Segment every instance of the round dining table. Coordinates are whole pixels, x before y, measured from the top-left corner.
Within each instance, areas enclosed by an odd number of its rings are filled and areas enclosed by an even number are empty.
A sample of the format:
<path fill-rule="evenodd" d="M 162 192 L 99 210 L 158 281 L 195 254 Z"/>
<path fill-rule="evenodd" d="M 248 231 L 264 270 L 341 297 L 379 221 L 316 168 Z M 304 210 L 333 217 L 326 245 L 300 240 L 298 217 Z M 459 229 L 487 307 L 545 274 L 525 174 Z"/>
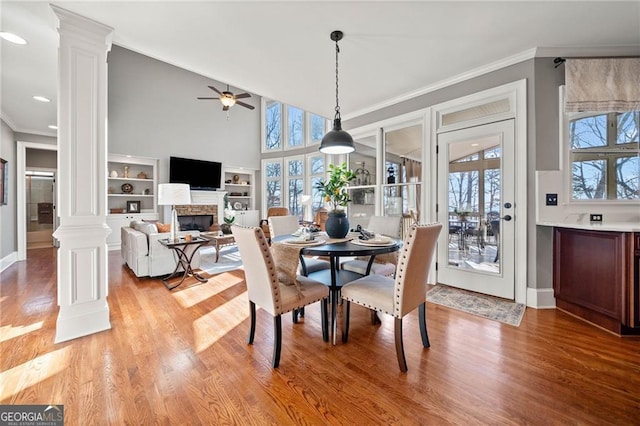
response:
<path fill-rule="evenodd" d="M 362 274 L 346 270 L 340 269 L 340 257 L 362 257 L 370 256 L 366 271 L 368 275 L 376 255 L 398 251 L 402 245 L 402 241 L 398 239 L 392 239 L 388 244 L 370 245 L 359 240 L 357 235 L 350 235 L 343 239 L 332 239 L 324 235 L 318 235 L 315 240 L 326 241 L 321 244 L 311 242 L 307 245 L 303 244 L 295 244 L 301 248 L 300 253 L 302 269 L 302 274 L 328 286 L 330 291 L 331 309 L 330 339 L 332 344 L 336 345 L 337 317 L 337 308 L 340 297 L 340 293 L 342 286 L 363 276 Z M 328 257 L 330 262 L 330 268 L 307 273 L 304 267 L 303 256 L 313 256 Z M 285 243 L 287 239 L 295 238 L 289 235 L 276 237 L 271 241 Z"/>

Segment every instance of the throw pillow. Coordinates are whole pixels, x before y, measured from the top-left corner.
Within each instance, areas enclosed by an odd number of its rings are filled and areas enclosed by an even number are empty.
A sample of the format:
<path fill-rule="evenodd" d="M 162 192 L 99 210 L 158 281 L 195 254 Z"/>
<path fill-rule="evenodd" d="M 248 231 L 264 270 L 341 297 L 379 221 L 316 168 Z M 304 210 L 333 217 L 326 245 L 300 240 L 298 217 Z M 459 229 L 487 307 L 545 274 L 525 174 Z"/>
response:
<path fill-rule="evenodd" d="M 155 223 L 148 223 L 142 222 L 141 226 L 140 224 L 139 224 L 136 229 L 141 232 L 147 235 L 159 233 Z"/>
<path fill-rule="evenodd" d="M 157 226 L 158 232 L 163 233 L 170 232 L 170 228 L 171 228 L 170 224 L 156 223 L 155 225 Z"/>

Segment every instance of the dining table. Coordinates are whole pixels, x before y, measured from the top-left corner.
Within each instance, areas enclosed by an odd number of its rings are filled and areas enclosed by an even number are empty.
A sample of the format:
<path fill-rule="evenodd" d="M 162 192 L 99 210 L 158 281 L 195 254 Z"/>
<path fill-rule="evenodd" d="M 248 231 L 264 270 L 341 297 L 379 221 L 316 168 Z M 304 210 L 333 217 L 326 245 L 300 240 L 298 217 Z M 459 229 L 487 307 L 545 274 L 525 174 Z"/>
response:
<path fill-rule="evenodd" d="M 287 235 L 274 238 L 272 242 L 288 243 L 300 247 L 300 256 L 302 268 L 302 274 L 329 287 L 331 307 L 330 341 L 335 345 L 337 330 L 337 312 L 342 286 L 364 276 L 363 274 L 341 269 L 340 258 L 349 257 L 370 257 L 365 274 L 368 274 L 377 255 L 398 251 L 402 245 L 402 240 L 393 238 L 385 238 L 378 243 L 377 240 L 372 241 L 362 240 L 359 233 L 350 233 L 344 238 L 331 238 L 323 233 L 318 233 L 315 238 L 307 243 L 297 241 L 295 236 Z M 330 268 L 308 273 L 304 267 L 303 256 L 316 256 L 328 258 L 330 263 Z"/>

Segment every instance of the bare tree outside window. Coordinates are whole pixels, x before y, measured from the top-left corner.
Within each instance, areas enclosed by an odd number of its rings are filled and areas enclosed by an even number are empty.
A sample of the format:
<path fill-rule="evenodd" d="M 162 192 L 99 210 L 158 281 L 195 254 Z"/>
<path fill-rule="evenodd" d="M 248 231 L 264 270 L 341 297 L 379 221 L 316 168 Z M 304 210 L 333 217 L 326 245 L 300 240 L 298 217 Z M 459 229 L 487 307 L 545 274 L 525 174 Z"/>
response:
<path fill-rule="evenodd" d="M 605 200 L 609 199 L 628 200 L 640 200 L 639 184 L 640 180 L 640 146 L 639 142 L 640 112 L 632 112 L 601 114 L 574 119 L 569 122 L 569 138 L 572 169 L 572 200 Z"/>
<path fill-rule="evenodd" d="M 265 148 L 268 150 L 280 149 L 282 145 L 282 103 L 271 101 L 266 103 L 265 120 Z"/>

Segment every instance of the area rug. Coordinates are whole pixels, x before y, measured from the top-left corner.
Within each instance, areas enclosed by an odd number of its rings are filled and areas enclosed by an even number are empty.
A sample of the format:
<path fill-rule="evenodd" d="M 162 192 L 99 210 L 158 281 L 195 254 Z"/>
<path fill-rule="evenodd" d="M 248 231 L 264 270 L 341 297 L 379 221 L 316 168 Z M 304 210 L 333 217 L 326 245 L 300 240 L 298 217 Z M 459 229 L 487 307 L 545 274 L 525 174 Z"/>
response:
<path fill-rule="evenodd" d="M 218 274 L 241 268 L 242 266 L 242 261 L 237 246 L 227 247 L 222 247 L 218 262 L 215 261 L 216 251 L 214 247 L 207 246 L 200 249 L 201 259 L 200 269 L 212 275 Z"/>
<path fill-rule="evenodd" d="M 440 284 L 438 284 L 429 289 L 427 296 L 427 301 L 482 317 L 515 326 L 519 326 L 525 311 L 526 306 L 524 304 L 516 303 L 502 299 L 455 288 Z"/>

